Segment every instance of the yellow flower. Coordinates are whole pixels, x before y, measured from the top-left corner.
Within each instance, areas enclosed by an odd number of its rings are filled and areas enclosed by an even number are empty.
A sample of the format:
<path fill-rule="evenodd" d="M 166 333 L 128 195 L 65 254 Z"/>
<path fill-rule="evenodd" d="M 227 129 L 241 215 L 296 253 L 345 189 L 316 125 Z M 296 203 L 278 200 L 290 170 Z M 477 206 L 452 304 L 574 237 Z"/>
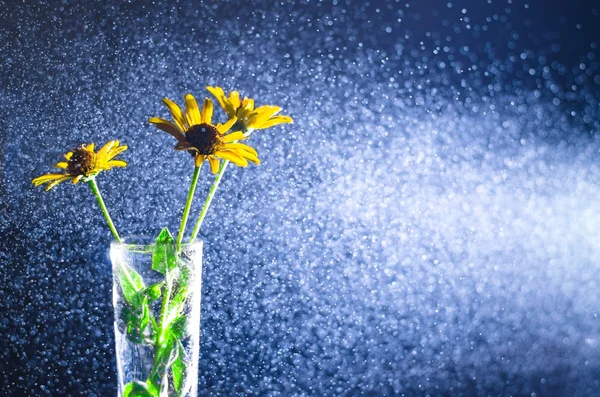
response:
<path fill-rule="evenodd" d="M 219 159 L 229 160 L 239 166 L 244 167 L 248 165 L 248 160 L 257 164 L 260 163 L 255 150 L 249 146 L 236 141 L 244 139 L 244 134 L 240 130 L 225 135 L 237 121 L 236 117 L 231 118 L 227 123 L 212 125 L 213 103 L 209 98 L 205 99 L 201 112 L 194 97 L 190 94 L 185 94 L 186 110 L 185 115 L 178 105 L 169 99 L 164 97 L 163 102 L 173 115 L 174 123 L 158 117 L 149 118 L 149 122 L 176 138 L 178 142 L 174 149 L 188 151 L 195 157 L 195 165 L 199 166 L 204 160 L 208 159 L 212 172 L 217 173 L 219 169 Z"/>
<path fill-rule="evenodd" d="M 254 109 L 254 100 L 247 97 L 240 101 L 240 97 L 238 91 L 232 91 L 228 98 L 221 87 L 214 87 L 208 86 L 207 89 L 217 100 L 226 113 L 229 118 L 237 117 L 237 125 L 242 131 L 246 132 L 258 129 L 265 129 L 280 124 L 293 122 L 292 118 L 288 116 L 277 115 L 282 109 L 277 106 L 261 106 Z"/>
<path fill-rule="evenodd" d="M 88 180 L 96 175 L 101 171 L 108 170 L 113 167 L 124 167 L 128 164 L 122 160 L 117 160 L 113 158 L 128 148 L 126 145 L 119 146 L 119 140 L 113 140 L 104 145 L 97 153 L 94 150 L 94 143 L 87 145 L 83 145 L 63 155 L 67 161 L 61 161 L 54 166 L 65 171 L 62 173 L 50 173 L 33 179 L 32 183 L 37 186 L 47 183 L 46 191 L 50 190 L 59 183 L 64 181 L 71 180 L 73 184 L 77 184 L 81 179 Z"/>

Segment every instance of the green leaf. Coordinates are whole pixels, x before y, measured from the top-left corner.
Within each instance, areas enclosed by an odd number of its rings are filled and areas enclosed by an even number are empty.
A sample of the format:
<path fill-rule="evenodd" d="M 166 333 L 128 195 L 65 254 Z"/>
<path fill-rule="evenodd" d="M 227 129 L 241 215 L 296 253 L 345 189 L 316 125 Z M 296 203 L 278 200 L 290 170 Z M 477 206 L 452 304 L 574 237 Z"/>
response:
<path fill-rule="evenodd" d="M 154 385 L 148 378 L 148 390 L 155 396 L 160 396 L 160 384 L 156 385 Z"/>
<path fill-rule="evenodd" d="M 170 331 L 174 340 L 178 340 L 182 339 L 185 333 L 187 322 L 187 316 L 183 315 L 182 315 L 178 317 L 171 323 L 170 330 Z"/>
<path fill-rule="evenodd" d="M 124 321 L 126 329 L 125 331 L 129 339 L 136 343 L 151 343 L 151 330 L 148 329 L 151 313 L 148 306 L 148 297 L 144 282 L 141 276 L 132 268 L 124 263 L 119 263 L 116 269 L 117 277 L 126 303 L 120 312 L 121 319 Z M 153 288 L 152 294 L 157 294 Z"/>
<path fill-rule="evenodd" d="M 166 276 L 168 270 L 171 270 L 177 266 L 177 259 L 174 241 L 172 236 L 166 227 L 163 228 L 156 241 L 152 259 L 152 268 L 156 271 Z"/>
<path fill-rule="evenodd" d="M 174 307 L 182 305 L 188 297 L 188 290 L 187 286 L 189 278 L 189 269 L 182 265 L 179 269 L 178 278 L 174 281 L 173 290 L 170 303 L 170 310 Z"/>
<path fill-rule="evenodd" d="M 158 397 L 158 394 L 153 393 L 149 390 L 147 385 L 143 382 L 137 381 L 132 381 L 127 384 L 124 389 L 123 396 L 126 397 Z"/>
<path fill-rule="evenodd" d="M 187 288 L 181 288 L 173 295 L 172 299 L 169 303 L 166 320 L 167 327 L 171 327 L 174 323 L 178 319 L 182 316 L 186 302 L 187 294 Z"/>
<path fill-rule="evenodd" d="M 126 328 L 125 332 L 130 340 L 136 343 L 148 344 L 152 344 L 152 328 L 150 323 L 152 314 L 148 305 L 148 299 L 145 288 L 135 294 L 131 299 L 131 303 L 128 305 L 124 305 L 120 313 L 120 318 L 124 321 Z"/>
<path fill-rule="evenodd" d="M 172 236 L 167 227 L 164 227 L 159 234 L 159 235 L 156 240 L 156 244 L 164 244 L 173 243 L 174 241 L 173 237 Z"/>
<path fill-rule="evenodd" d="M 160 298 L 162 293 L 162 288 L 164 284 L 164 282 L 159 282 L 148 287 L 145 291 L 145 293 L 148 298 L 150 302 L 154 301 Z"/>
<path fill-rule="evenodd" d="M 179 394 L 181 390 L 181 384 L 183 376 L 185 372 L 184 356 L 184 352 L 182 344 L 178 340 L 177 345 L 177 352 L 178 350 L 177 358 L 173 362 L 171 369 L 173 378 L 173 382 L 175 389 Z"/>
<path fill-rule="evenodd" d="M 126 301 L 131 304 L 133 299 L 137 292 L 146 287 L 141 276 L 131 267 L 124 263 L 119 263 L 117 267 L 117 276 L 124 296 Z"/>
<path fill-rule="evenodd" d="M 169 368 L 177 357 L 176 341 L 172 340 L 171 338 L 167 338 L 164 343 L 156 346 L 153 367 L 148 378 L 149 387 L 156 390 L 160 390 L 164 386 L 163 383 L 169 381 L 167 376 Z"/>

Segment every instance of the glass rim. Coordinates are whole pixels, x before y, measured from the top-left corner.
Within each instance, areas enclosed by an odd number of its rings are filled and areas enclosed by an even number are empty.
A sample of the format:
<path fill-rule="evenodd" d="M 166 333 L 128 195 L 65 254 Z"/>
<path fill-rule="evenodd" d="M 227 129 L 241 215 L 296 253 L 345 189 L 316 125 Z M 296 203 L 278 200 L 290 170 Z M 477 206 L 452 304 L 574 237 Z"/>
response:
<path fill-rule="evenodd" d="M 156 237 L 152 237 L 144 235 L 132 235 L 130 236 L 126 236 L 121 238 L 121 242 L 112 241 L 110 245 L 111 249 L 123 249 L 131 251 L 146 251 L 149 249 L 151 249 L 157 245 L 156 241 Z M 200 239 L 197 239 L 192 242 L 182 242 L 181 247 L 202 247 L 204 242 Z"/>

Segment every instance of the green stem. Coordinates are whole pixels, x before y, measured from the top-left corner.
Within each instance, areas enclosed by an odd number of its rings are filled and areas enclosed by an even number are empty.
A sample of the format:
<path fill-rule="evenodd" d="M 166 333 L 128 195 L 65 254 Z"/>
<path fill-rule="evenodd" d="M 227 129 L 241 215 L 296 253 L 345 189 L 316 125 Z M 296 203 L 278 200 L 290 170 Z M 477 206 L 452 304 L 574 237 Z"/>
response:
<path fill-rule="evenodd" d="M 164 334 L 166 330 L 166 321 L 168 313 L 168 308 L 170 300 L 171 291 L 172 287 L 171 274 L 172 273 L 168 272 L 166 278 L 166 290 L 163 296 L 163 300 L 161 310 L 160 318 L 159 331 L 158 344 L 159 346 L 163 344 Z"/>
<path fill-rule="evenodd" d="M 181 245 L 185 231 L 193 198 L 199 176 L 201 165 L 194 168 L 194 172 L 191 183 L 188 193 L 187 200 L 185 205 L 184 210 L 176 243 L 177 247 Z"/>
<path fill-rule="evenodd" d="M 168 328 L 167 319 L 169 312 L 170 297 L 173 285 L 172 273 L 167 270 L 165 291 L 163 297 L 159 321 L 158 325 L 154 320 L 153 324 L 157 329 L 158 334 L 154 344 L 154 355 L 153 366 L 146 383 L 150 384 L 160 392 L 163 387 L 168 389 L 168 378 L 166 378 L 167 384 L 161 384 L 169 367 L 162 368 L 164 357 L 163 357 L 165 345 L 165 333 Z"/>
<path fill-rule="evenodd" d="M 119 243 L 121 243 L 121 239 L 115 227 L 106 207 L 94 178 L 91 178 L 88 182 L 93 192 L 97 199 L 99 205 L 102 211 L 110 229 L 115 239 Z"/>
<path fill-rule="evenodd" d="M 153 314 L 151 312 L 150 317 L 150 318 L 152 325 L 153 329 L 155 333 L 159 331 L 159 326 L 156 321 Z M 150 308 L 149 309 L 150 311 Z"/>
<path fill-rule="evenodd" d="M 190 241 L 190 243 L 194 242 L 199 232 L 210 205 L 224 173 L 229 163 L 229 160 L 224 160 L 217 174 L 206 199 L 201 212 L 198 218 L 194 227 Z"/>

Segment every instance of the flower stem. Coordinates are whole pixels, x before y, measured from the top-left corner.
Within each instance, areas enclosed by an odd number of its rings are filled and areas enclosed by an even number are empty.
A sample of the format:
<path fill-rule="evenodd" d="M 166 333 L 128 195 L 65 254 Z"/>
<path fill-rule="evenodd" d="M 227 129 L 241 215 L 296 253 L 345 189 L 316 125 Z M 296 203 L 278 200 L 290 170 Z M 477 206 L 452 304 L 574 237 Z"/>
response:
<path fill-rule="evenodd" d="M 166 330 L 167 322 L 168 309 L 170 298 L 172 286 L 171 273 L 169 272 L 166 277 L 166 290 L 164 294 L 161 308 L 160 319 L 159 331 L 158 340 L 158 346 L 162 345 L 164 341 L 164 334 Z"/>
<path fill-rule="evenodd" d="M 177 247 L 181 245 L 185 231 L 194 194 L 199 176 L 201 165 L 194 168 L 194 172 L 191 183 L 188 193 L 187 200 L 185 205 L 184 210 L 176 243 Z"/>
<path fill-rule="evenodd" d="M 214 182 L 205 201 L 201 212 L 198 218 L 194 227 L 190 241 L 191 244 L 195 239 L 200 230 L 201 226 L 206 215 L 215 193 L 219 185 L 223 175 L 229 163 L 229 160 L 224 160 L 217 174 Z"/>
<path fill-rule="evenodd" d="M 102 211 L 110 229 L 115 239 L 119 243 L 121 243 L 121 239 L 108 212 L 97 185 L 95 179 L 91 178 L 88 182 L 93 192 L 97 199 L 99 205 Z"/>

